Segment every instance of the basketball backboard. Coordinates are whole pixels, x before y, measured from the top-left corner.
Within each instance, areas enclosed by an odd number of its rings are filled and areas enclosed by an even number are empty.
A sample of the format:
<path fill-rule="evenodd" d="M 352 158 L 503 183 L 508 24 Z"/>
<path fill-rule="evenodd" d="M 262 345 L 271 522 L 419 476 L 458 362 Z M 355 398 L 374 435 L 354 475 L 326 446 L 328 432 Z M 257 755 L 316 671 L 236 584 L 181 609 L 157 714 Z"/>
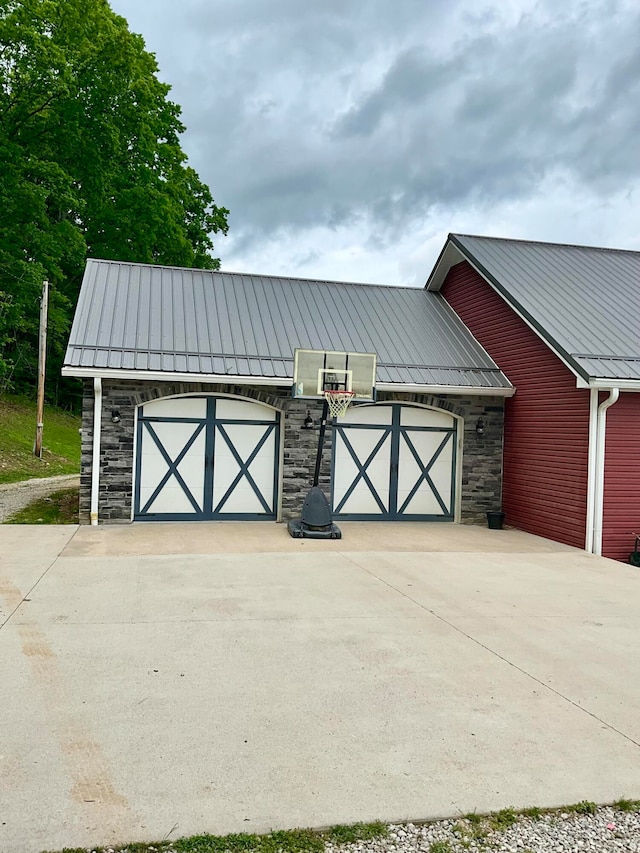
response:
<path fill-rule="evenodd" d="M 304 349 L 296 349 L 294 355 L 294 381 L 292 392 L 294 397 L 306 399 L 322 399 L 327 390 L 340 390 L 353 392 L 353 399 L 357 401 L 371 401 L 375 400 L 376 355 L 369 353 L 342 352 Z"/>

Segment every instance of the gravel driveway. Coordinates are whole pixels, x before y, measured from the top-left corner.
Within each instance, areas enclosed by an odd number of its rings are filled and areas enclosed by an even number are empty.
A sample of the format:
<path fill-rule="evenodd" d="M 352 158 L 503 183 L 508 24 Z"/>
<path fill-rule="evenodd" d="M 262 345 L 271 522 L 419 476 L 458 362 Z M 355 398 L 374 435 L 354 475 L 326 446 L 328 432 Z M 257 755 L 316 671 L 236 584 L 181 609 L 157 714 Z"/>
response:
<path fill-rule="evenodd" d="M 79 475 L 63 475 L 46 478 L 36 478 L 19 482 L 0 485 L 0 524 L 32 502 L 55 492 L 65 487 L 79 486 L 80 479 Z"/>

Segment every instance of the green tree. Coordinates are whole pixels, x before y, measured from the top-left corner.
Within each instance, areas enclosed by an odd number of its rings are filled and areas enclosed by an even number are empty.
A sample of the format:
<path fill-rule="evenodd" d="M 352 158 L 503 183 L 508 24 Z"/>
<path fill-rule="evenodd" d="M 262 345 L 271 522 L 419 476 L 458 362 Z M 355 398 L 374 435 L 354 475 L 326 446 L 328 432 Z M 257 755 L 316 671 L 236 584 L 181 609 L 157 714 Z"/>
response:
<path fill-rule="evenodd" d="M 156 57 L 145 49 L 143 38 L 130 32 L 124 19 L 113 12 L 106 0 L 0 0 L 0 381 L 11 378 L 18 387 L 34 382 L 40 284 L 43 278 L 51 280 L 49 373 L 56 384 L 86 256 L 217 269 L 211 234 L 227 231 L 227 210 L 214 204 L 210 191 L 190 166 L 180 145 L 180 108 L 168 98 L 170 87 L 158 80 Z"/>

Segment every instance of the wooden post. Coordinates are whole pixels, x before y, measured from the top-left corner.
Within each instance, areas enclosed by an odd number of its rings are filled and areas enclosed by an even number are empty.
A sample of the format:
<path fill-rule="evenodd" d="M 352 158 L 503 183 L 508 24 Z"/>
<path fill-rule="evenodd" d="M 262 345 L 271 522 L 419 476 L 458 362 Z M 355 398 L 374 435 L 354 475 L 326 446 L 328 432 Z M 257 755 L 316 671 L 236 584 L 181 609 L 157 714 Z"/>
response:
<path fill-rule="evenodd" d="M 39 345 L 38 360 L 37 414 L 36 435 L 34 449 L 34 455 L 42 459 L 42 448 L 45 380 L 46 352 L 47 325 L 48 311 L 48 297 L 49 283 L 45 280 L 43 284 L 40 308 Z"/>

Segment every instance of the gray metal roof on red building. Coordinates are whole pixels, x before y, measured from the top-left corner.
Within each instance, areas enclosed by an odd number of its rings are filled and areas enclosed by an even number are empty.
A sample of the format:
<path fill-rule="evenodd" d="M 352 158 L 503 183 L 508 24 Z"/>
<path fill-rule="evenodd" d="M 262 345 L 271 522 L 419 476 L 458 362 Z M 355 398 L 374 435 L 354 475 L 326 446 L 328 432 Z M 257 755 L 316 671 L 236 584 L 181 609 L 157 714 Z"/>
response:
<path fill-rule="evenodd" d="M 452 265 L 465 260 L 471 263 L 560 356 L 584 379 L 640 380 L 640 252 L 602 248 L 451 234 L 427 283 L 428 290 L 437 292 Z"/>
<path fill-rule="evenodd" d="M 282 384 L 292 378 L 294 348 L 304 348 L 378 353 L 377 382 L 389 384 L 462 387 L 503 390 L 512 386 L 441 296 L 423 289 L 301 279 L 169 267 L 102 260 L 88 260 L 63 368 L 66 375 L 98 375 L 102 371 L 132 371 L 191 374 L 197 379 L 209 375 L 272 378 Z"/>

